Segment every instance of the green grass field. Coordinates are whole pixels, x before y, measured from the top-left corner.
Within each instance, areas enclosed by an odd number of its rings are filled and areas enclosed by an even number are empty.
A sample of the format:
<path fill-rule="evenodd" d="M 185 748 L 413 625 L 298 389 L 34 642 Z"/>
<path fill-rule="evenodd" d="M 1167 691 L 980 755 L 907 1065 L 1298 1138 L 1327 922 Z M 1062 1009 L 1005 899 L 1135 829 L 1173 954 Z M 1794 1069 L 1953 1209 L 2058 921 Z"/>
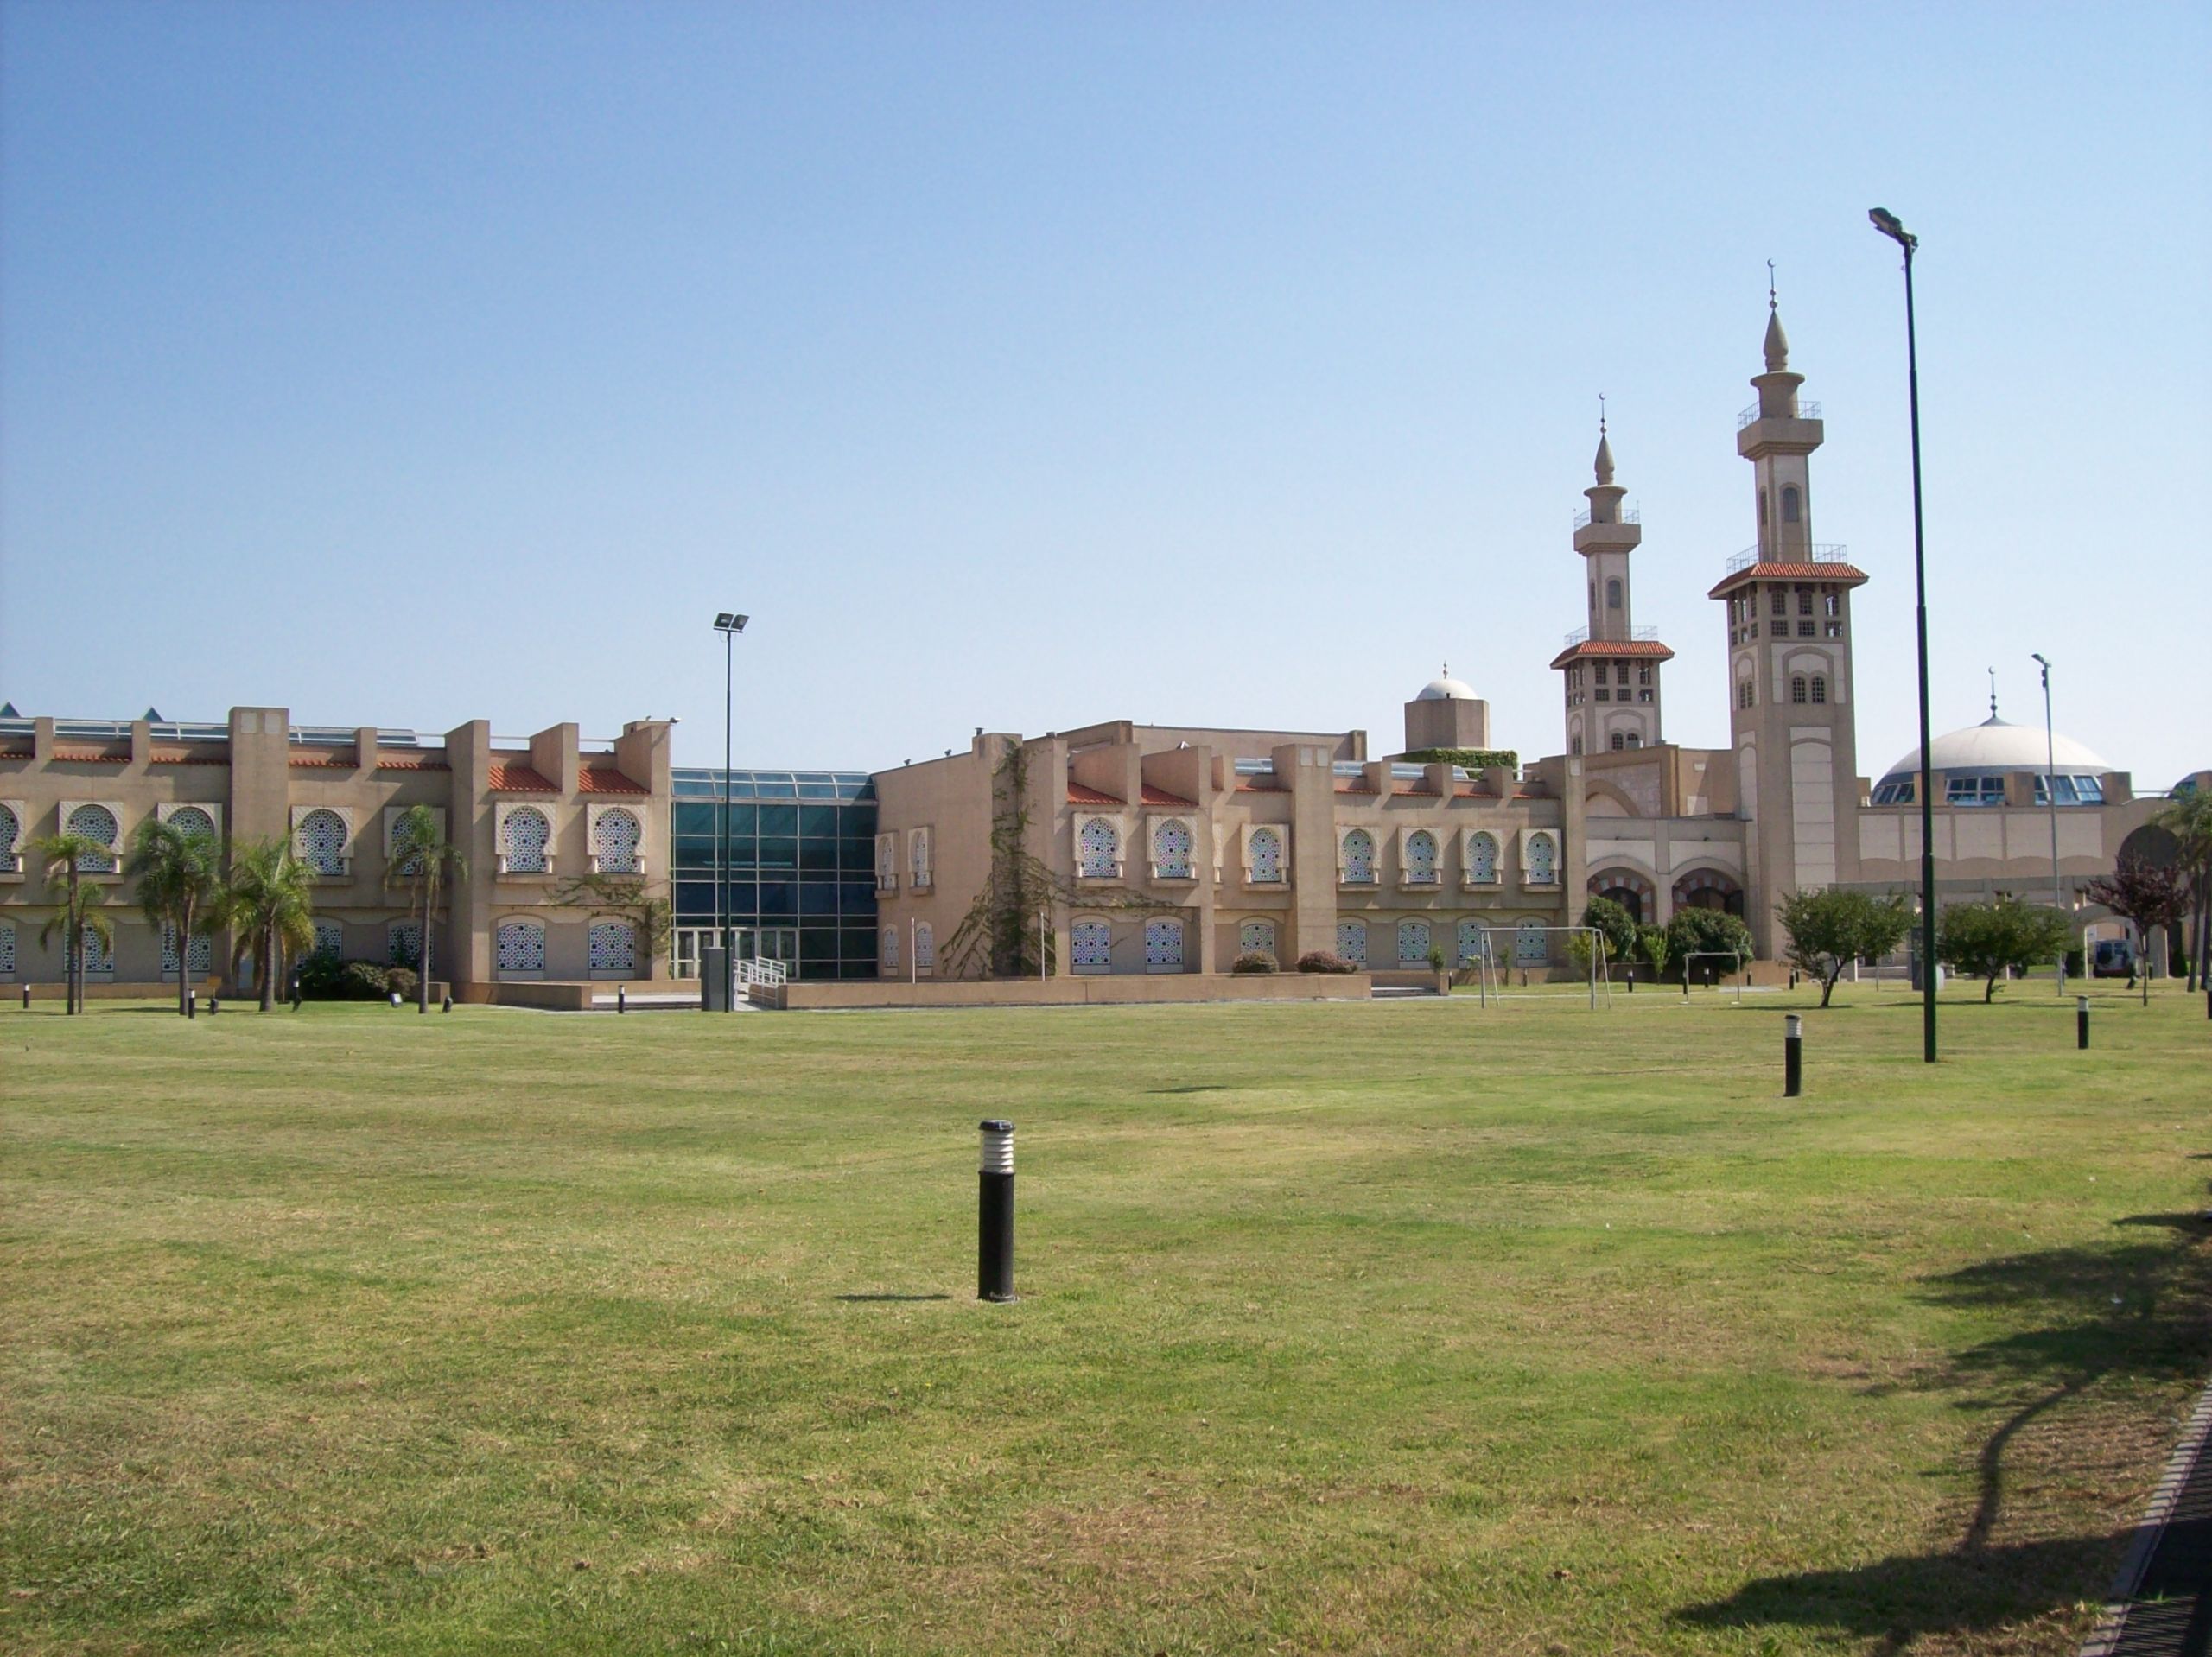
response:
<path fill-rule="evenodd" d="M 1986 1009 L 1970 987 L 1946 1003 L 1946 1063 L 1920 1065 L 1917 1006 L 1893 990 L 1813 1013 L 1811 995 L 1639 993 L 1593 1016 L 1572 993 L 1508 1001 L 867 1014 L 571 1016 L 334 1006 L 184 1022 L 151 1006 L 0 1013 L 0 1228 L 7 1337 L 0 1350 L 0 1643 L 13 1652 L 2070 1653 L 2212 1359 L 2203 1206 L 2212 1143 L 2212 1032 L 2201 999 L 2100 990 L 2096 1051 L 2075 1053 L 2070 1001 L 2020 986 Z M 1001 1114 L 1020 1125 L 1020 1304 L 974 1300 L 976 1122 Z M 1781 1012 L 1808 1010 L 1807 1096 L 1781 1099 Z"/>

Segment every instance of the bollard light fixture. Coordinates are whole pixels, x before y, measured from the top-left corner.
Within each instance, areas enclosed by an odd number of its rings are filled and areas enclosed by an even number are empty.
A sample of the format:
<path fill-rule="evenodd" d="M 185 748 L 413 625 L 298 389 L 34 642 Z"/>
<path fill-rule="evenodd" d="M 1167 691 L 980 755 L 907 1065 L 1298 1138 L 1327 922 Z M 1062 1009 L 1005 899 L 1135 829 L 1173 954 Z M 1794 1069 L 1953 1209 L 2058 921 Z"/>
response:
<path fill-rule="evenodd" d="M 1014 1301 L 1014 1124 L 1003 1119 L 987 1119 L 980 1123 L 978 1268 L 978 1298 L 1001 1304 Z"/>

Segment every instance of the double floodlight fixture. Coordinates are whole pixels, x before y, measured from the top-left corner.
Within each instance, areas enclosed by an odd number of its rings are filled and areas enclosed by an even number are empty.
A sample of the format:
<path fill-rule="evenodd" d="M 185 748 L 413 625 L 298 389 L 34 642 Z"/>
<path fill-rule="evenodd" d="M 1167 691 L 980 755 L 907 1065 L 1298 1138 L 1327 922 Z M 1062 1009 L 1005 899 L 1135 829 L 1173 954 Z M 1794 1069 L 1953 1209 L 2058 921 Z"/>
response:
<path fill-rule="evenodd" d="M 729 633 L 740 633 L 744 631 L 749 619 L 749 616 L 730 613 L 721 613 L 716 616 L 714 625 L 716 630 Z"/>
<path fill-rule="evenodd" d="M 1906 230 L 1897 218 L 1885 208 L 1877 207 L 1869 210 L 1869 219 L 1879 232 L 1897 243 L 1909 254 L 1917 247 L 1917 238 Z"/>

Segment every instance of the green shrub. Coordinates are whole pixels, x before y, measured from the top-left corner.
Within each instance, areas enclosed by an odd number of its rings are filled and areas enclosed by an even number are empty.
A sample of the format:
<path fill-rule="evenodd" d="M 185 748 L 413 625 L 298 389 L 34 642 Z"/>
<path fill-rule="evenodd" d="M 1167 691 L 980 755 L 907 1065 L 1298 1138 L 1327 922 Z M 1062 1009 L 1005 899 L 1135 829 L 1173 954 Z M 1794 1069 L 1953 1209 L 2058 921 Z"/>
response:
<path fill-rule="evenodd" d="M 382 966 L 370 962 L 353 961 L 344 962 L 339 969 L 332 993 L 333 999 L 353 1000 L 384 1000 L 389 995 L 391 987 L 387 969 Z"/>
<path fill-rule="evenodd" d="M 1503 749 L 1482 749 L 1440 747 L 1412 752 L 1402 756 L 1407 763 L 1431 764 L 1446 763 L 1459 766 L 1473 774 L 1484 770 L 1501 767 L 1517 771 L 1519 764 L 1517 751 Z"/>
<path fill-rule="evenodd" d="M 1300 973 L 1329 974 L 1351 974 L 1360 970 L 1356 964 L 1330 951 L 1316 949 L 1301 955 L 1295 965 Z"/>
<path fill-rule="evenodd" d="M 304 999 L 327 1000 L 337 998 L 339 979 L 345 963 L 334 951 L 317 951 L 301 963 L 296 976 L 302 995 Z"/>
<path fill-rule="evenodd" d="M 1673 955 L 1678 958 L 1694 953 L 1738 953 L 1746 963 L 1754 957 L 1752 938 L 1745 921 L 1719 911 L 1693 907 L 1678 910 L 1668 925 Z M 1708 959 L 1694 963 L 1701 973 L 1721 965 Z"/>
<path fill-rule="evenodd" d="M 385 972 L 388 993 L 396 993 L 404 1000 L 412 1000 L 416 997 L 420 986 L 419 975 L 412 968 L 405 966 L 393 966 Z"/>
<path fill-rule="evenodd" d="M 1264 950 L 1250 950 L 1240 954 L 1235 960 L 1230 969 L 1233 974 L 1251 975 L 1274 974 L 1279 971 L 1278 962 L 1272 954 Z"/>

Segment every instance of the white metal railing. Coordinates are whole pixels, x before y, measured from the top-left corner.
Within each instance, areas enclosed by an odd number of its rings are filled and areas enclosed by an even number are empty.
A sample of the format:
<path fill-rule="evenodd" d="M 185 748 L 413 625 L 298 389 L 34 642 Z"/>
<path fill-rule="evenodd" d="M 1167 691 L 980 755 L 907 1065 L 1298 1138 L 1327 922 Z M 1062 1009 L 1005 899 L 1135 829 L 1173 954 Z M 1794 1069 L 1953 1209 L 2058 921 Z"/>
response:
<path fill-rule="evenodd" d="M 1574 515 L 1573 527 L 1577 530 L 1589 525 L 1594 521 L 1640 524 L 1640 508 L 1630 508 L 1619 513 L 1616 517 L 1605 520 L 1594 520 L 1591 510 L 1586 508 Z"/>
<path fill-rule="evenodd" d="M 1795 418 L 1803 420 L 1819 420 L 1822 418 L 1822 405 L 1819 401 L 1801 400 L 1797 403 L 1796 413 L 1792 416 L 1775 416 L 1778 418 Z M 1739 412 L 1736 426 L 1738 430 L 1762 417 L 1760 403 L 1755 402 Z"/>
<path fill-rule="evenodd" d="M 735 984 L 745 987 L 780 987 L 788 982 L 788 968 L 783 962 L 763 957 L 737 961 L 733 969 Z"/>

